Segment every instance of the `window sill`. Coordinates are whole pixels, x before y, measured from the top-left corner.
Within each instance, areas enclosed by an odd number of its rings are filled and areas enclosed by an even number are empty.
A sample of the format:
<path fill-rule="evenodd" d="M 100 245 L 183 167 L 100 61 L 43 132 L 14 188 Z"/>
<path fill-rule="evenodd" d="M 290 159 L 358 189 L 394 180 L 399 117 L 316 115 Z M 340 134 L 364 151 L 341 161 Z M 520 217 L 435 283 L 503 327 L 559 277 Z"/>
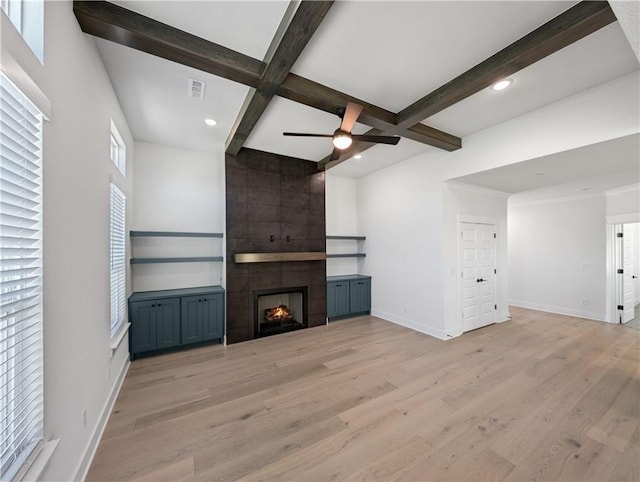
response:
<path fill-rule="evenodd" d="M 19 480 L 22 482 L 35 481 L 40 480 L 42 473 L 47 465 L 59 443 L 61 439 L 49 440 L 44 444 L 24 475 Z"/>
<path fill-rule="evenodd" d="M 114 355 L 128 331 L 130 327 L 131 323 L 128 322 L 123 324 L 119 331 L 112 339 L 110 347 L 110 358 L 113 358 Z"/>

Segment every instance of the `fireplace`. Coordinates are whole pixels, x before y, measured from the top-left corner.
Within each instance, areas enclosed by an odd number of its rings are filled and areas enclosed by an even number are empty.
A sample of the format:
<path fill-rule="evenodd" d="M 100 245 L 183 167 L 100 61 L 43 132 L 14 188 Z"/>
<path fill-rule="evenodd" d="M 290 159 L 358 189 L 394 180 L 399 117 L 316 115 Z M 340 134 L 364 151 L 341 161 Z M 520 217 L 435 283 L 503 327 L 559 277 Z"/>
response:
<path fill-rule="evenodd" d="M 255 292 L 262 290 L 278 290 L 271 293 L 285 292 L 290 287 L 307 287 L 301 317 L 296 313 L 296 319 L 304 327 L 316 327 L 326 324 L 326 262 L 324 257 L 309 256 L 326 253 L 325 206 L 325 172 L 319 172 L 317 163 L 275 154 L 257 151 L 243 147 L 237 155 L 225 154 L 226 224 L 226 292 L 227 296 L 226 325 L 226 339 L 229 344 L 251 340 L 266 335 L 258 332 L 258 320 L 256 316 Z M 239 260 L 237 254 L 257 253 L 265 259 Z M 277 307 L 279 299 L 262 309 Z"/>
<path fill-rule="evenodd" d="M 280 288 L 254 291 L 254 306 L 255 338 L 263 337 L 301 329 L 308 327 L 308 287 L 300 287 Z"/>

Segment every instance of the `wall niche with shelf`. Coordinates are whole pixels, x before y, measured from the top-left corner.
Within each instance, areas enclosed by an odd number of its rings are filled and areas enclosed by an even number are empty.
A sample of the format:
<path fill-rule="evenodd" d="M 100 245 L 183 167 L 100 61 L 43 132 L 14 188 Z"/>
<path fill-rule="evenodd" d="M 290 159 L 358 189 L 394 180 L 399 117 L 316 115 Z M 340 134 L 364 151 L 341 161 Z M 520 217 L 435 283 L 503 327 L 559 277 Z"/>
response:
<path fill-rule="evenodd" d="M 165 352 L 205 343 L 222 343 L 224 339 L 224 290 L 222 286 L 223 244 L 223 232 L 158 231 L 131 230 L 130 235 L 133 294 L 129 297 L 130 343 L 131 358 Z"/>

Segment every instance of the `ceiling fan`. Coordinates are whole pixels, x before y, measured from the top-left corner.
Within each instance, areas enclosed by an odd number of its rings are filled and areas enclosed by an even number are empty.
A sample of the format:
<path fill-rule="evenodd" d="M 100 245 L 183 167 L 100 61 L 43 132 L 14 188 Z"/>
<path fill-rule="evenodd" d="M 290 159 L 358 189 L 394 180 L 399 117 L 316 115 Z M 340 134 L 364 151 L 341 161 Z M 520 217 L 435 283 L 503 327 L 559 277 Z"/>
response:
<path fill-rule="evenodd" d="M 338 159 L 341 151 L 350 147 L 353 141 L 359 141 L 395 145 L 399 142 L 400 137 L 396 136 L 366 135 L 351 134 L 351 130 L 355 124 L 359 115 L 363 111 L 363 106 L 352 102 L 348 102 L 342 118 L 341 126 L 332 134 L 297 133 L 287 132 L 283 132 L 283 136 L 314 137 L 324 137 L 333 139 L 334 148 L 330 160 Z"/>

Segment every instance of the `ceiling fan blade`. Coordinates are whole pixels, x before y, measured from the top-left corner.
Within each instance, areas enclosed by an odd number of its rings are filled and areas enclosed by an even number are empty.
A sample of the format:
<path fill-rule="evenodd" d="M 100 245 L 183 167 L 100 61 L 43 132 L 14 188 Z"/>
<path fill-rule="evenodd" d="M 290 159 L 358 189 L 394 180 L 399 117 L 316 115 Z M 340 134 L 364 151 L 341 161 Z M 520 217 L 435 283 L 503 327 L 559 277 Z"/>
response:
<path fill-rule="evenodd" d="M 339 159 L 341 151 L 336 148 L 334 148 L 330 157 L 330 159 L 331 161 Z"/>
<path fill-rule="evenodd" d="M 365 135 L 352 135 L 352 139 L 355 141 L 371 142 L 376 143 L 386 144 L 393 145 L 397 145 L 401 137 L 395 136 L 387 136 Z"/>
<path fill-rule="evenodd" d="M 340 129 L 346 132 L 350 132 L 354 126 L 359 116 L 363 109 L 363 106 L 348 101 L 345 112 Z"/>
<path fill-rule="evenodd" d="M 283 132 L 284 137 L 285 136 L 289 136 L 308 137 L 316 137 L 331 138 L 335 136 L 332 134 L 323 134 L 305 133 L 301 133 Z"/>

